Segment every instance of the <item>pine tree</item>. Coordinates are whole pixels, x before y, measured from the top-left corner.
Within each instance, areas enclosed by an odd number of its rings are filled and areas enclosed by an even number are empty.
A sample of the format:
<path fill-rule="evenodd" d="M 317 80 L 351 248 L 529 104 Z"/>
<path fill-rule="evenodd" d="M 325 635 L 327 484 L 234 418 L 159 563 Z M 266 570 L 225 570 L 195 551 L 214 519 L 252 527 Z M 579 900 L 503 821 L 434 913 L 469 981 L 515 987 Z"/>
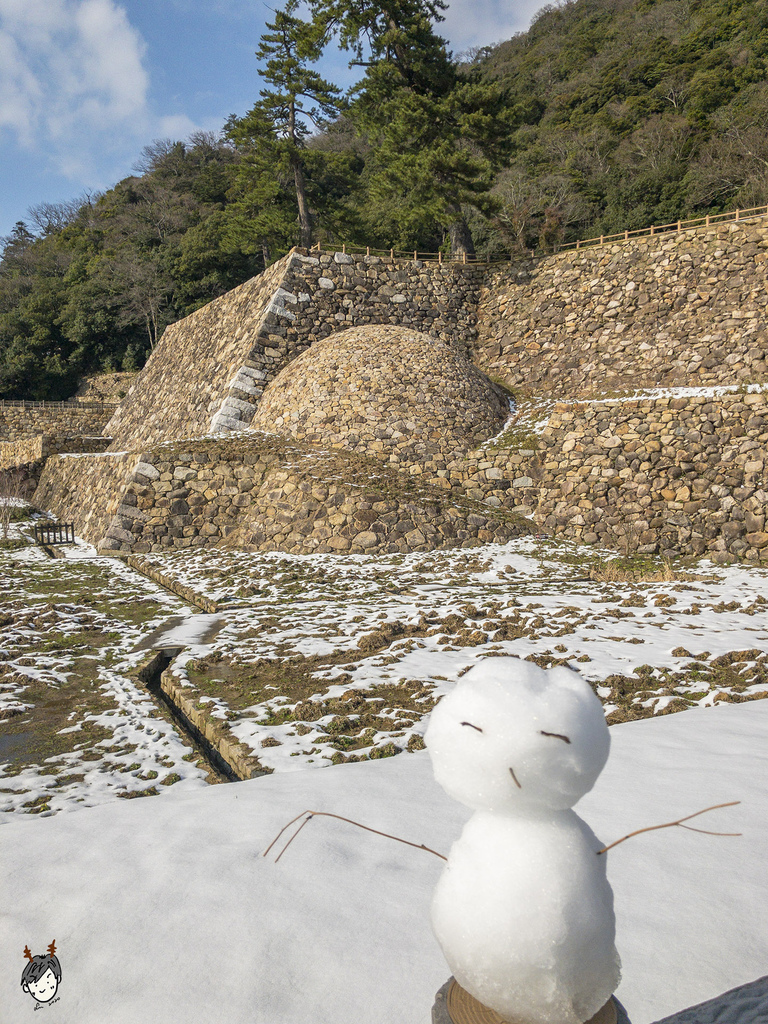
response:
<path fill-rule="evenodd" d="M 461 75 L 444 42 L 433 30 L 447 4 L 438 0 L 315 0 L 311 4 L 316 24 L 353 54 L 351 65 L 367 68 L 361 82 L 354 88 L 350 116 L 370 147 L 364 177 L 377 232 L 399 246 L 411 247 L 418 238 L 434 237 L 435 227 L 448 231 L 453 255 L 474 254 L 474 247 L 462 206 L 468 205 L 487 213 L 491 211 L 492 157 L 497 156 L 506 133 L 500 97 L 493 87 Z"/>
<path fill-rule="evenodd" d="M 299 243 L 307 248 L 312 244 L 313 220 L 307 196 L 306 168 L 306 142 L 311 133 L 326 127 L 330 118 L 337 116 L 342 106 L 341 91 L 310 66 L 320 58 L 323 46 L 323 27 L 318 23 L 304 21 L 295 15 L 299 0 L 289 0 L 284 10 L 277 11 L 255 54 L 264 64 L 260 74 L 271 87 L 260 91 L 261 99 L 244 118 L 231 117 L 227 125 L 227 135 L 246 155 L 239 181 L 241 202 L 250 191 L 253 199 L 276 211 L 275 171 L 292 180 L 299 230 Z M 265 173 L 273 179 L 271 183 L 263 180 Z M 284 211 L 280 210 L 278 220 L 284 220 Z"/>

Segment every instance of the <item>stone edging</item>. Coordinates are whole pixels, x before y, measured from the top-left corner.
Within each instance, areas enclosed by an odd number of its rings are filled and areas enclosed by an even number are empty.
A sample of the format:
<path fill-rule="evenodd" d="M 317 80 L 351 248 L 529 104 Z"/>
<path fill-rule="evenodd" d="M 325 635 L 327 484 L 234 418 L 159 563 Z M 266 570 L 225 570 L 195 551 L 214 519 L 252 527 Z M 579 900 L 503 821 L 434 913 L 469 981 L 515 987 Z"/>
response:
<path fill-rule="evenodd" d="M 197 732 L 212 746 L 240 780 L 245 780 L 268 774 L 261 766 L 249 747 L 234 737 L 226 721 L 209 715 L 195 703 L 198 692 L 194 687 L 182 685 L 170 669 L 166 669 L 160 676 L 160 687 L 180 714 L 190 724 L 193 735 Z"/>
<path fill-rule="evenodd" d="M 208 613 L 213 614 L 217 613 L 219 609 L 219 604 L 211 599 L 194 591 L 191 587 L 186 586 L 164 573 L 138 555 L 128 555 L 126 556 L 119 556 L 123 562 L 169 591 Z"/>

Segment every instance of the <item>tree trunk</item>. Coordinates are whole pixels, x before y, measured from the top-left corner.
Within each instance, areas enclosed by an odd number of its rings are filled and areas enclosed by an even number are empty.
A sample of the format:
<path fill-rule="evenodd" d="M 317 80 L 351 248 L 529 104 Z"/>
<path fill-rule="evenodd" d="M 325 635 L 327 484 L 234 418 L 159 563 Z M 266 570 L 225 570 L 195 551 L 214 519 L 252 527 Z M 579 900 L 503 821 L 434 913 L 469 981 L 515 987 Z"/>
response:
<path fill-rule="evenodd" d="M 293 167 L 298 209 L 298 216 L 300 228 L 300 246 L 309 249 L 312 244 L 312 221 L 306 198 L 306 190 L 303 172 L 299 157 L 295 156 L 292 161 Z"/>
<path fill-rule="evenodd" d="M 451 246 L 451 254 L 454 256 L 475 256 L 475 250 L 471 234 L 468 226 L 465 220 L 457 209 L 458 218 L 450 224 L 448 228 Z"/>

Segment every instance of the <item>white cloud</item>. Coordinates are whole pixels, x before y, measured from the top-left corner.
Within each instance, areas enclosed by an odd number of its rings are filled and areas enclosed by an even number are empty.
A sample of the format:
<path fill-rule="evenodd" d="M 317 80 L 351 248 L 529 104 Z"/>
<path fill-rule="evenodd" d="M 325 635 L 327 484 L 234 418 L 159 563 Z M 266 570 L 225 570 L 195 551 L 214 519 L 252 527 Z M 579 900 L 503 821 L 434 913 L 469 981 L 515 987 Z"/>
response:
<path fill-rule="evenodd" d="M 472 47 L 491 44 L 509 39 L 516 33 L 527 29 L 533 16 L 544 4 L 545 0 L 463 0 L 450 0 L 449 7 L 444 13 L 445 20 L 437 26 L 438 33 L 450 41 L 452 50 L 457 53 Z"/>
<path fill-rule="evenodd" d="M 160 118 L 157 123 L 157 137 L 162 138 L 182 139 L 186 138 L 192 133 L 202 127 L 205 130 L 218 130 L 220 126 L 220 119 L 215 119 L 209 124 L 200 126 L 183 113 L 179 115 L 170 115 Z"/>
<path fill-rule="evenodd" d="M 124 137 L 147 133 L 151 120 L 148 108 L 149 76 L 145 66 L 146 46 L 140 34 L 130 23 L 123 7 L 114 0 L 0 0 L 0 135 L 9 133 L 20 146 L 48 155 L 62 172 L 76 175 Z"/>

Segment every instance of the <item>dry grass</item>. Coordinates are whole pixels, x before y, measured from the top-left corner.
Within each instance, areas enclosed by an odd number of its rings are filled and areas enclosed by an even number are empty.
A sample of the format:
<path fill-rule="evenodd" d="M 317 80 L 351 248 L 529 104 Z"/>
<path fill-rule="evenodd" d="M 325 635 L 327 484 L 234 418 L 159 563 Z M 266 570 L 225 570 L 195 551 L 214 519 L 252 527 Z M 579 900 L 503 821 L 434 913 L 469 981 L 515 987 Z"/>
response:
<path fill-rule="evenodd" d="M 652 583 L 669 582 L 686 579 L 690 579 L 690 575 L 684 572 L 676 571 L 669 560 L 665 559 L 660 566 L 647 567 L 643 566 L 628 566 L 619 561 L 600 561 L 597 565 L 590 568 L 589 573 L 590 580 L 605 583 Z"/>

